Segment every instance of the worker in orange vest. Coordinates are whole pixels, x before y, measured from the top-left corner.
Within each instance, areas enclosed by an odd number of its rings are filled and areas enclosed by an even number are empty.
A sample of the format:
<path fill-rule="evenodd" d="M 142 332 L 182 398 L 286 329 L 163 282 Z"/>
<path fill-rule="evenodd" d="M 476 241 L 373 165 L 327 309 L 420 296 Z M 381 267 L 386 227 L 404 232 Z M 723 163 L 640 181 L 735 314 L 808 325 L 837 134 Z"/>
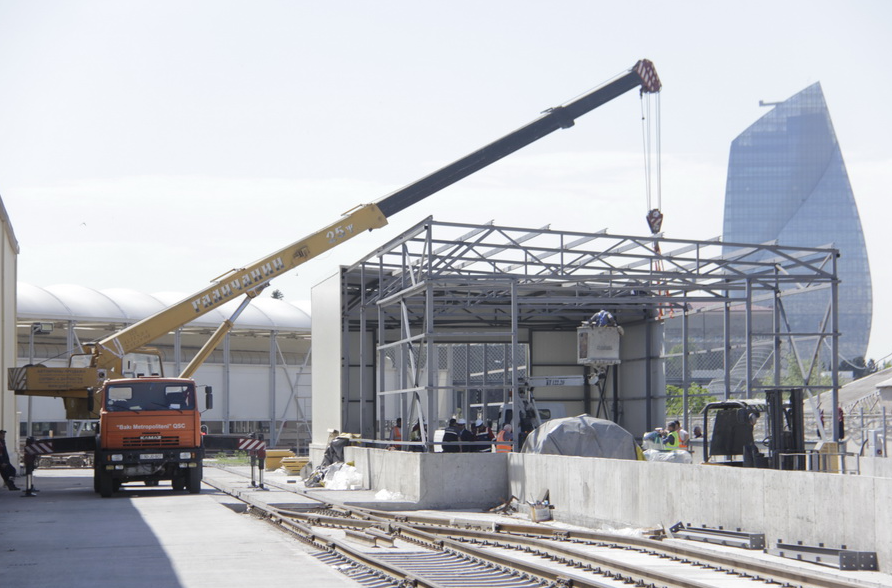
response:
<path fill-rule="evenodd" d="M 390 441 L 402 442 L 402 434 L 401 430 L 402 424 L 401 418 L 397 418 L 395 425 L 391 428 Z M 388 449 L 394 450 L 398 450 L 402 449 L 402 445 L 391 445 Z"/>
<path fill-rule="evenodd" d="M 674 423 L 676 432 L 678 436 L 678 440 L 679 444 L 678 448 L 684 450 L 689 450 L 689 443 L 690 435 L 681 425 L 680 421 L 676 420 Z"/>
<path fill-rule="evenodd" d="M 507 453 L 512 451 L 513 447 L 513 430 L 511 424 L 505 424 L 501 431 L 498 434 L 496 438 L 496 444 L 495 451 L 499 453 Z"/>

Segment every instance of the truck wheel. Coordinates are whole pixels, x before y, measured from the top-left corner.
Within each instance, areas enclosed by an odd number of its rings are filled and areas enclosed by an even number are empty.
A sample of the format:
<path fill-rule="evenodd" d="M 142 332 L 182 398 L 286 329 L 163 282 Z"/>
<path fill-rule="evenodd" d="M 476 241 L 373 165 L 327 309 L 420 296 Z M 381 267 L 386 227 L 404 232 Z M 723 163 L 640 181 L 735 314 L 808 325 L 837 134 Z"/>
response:
<path fill-rule="evenodd" d="M 200 464 L 197 468 L 190 468 L 186 481 L 186 485 L 187 489 L 190 494 L 196 494 L 200 492 L 202 476 L 202 468 Z"/>
<path fill-rule="evenodd" d="M 98 491 L 101 497 L 106 498 L 111 497 L 114 490 L 115 482 L 111 476 L 111 475 L 100 471 L 98 474 Z"/>
<path fill-rule="evenodd" d="M 100 493 L 100 484 L 99 480 L 100 476 L 100 473 L 98 469 L 94 467 L 93 488 L 95 493 Z"/>

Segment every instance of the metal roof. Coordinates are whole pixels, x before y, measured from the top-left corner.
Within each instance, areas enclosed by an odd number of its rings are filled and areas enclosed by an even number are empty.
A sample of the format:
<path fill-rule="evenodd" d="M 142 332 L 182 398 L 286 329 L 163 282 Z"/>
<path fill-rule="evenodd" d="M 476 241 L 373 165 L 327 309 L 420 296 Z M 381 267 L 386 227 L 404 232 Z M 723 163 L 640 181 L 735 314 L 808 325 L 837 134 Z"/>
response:
<path fill-rule="evenodd" d="M 516 294 L 518 327 L 573 329 L 599 309 L 608 308 L 620 324 L 641 320 L 644 310 L 691 312 L 691 303 L 719 307 L 736 296 L 742 301 L 749 288 L 760 311 L 771 307 L 774 293 L 797 294 L 829 288 L 836 279 L 834 264 L 838 251 L 830 247 L 798 247 L 773 244 L 749 244 L 666 238 L 660 235 L 636 236 L 552 230 L 550 226 L 531 228 L 444 222 L 428 217 L 346 269 L 346 298 L 378 309 L 369 313 L 369 321 L 381 316 L 392 326 L 407 318 L 422 326 L 426 306 L 425 287 L 435 288 L 437 325 L 510 327 L 513 315 L 509 308 L 513 287 Z"/>
<path fill-rule="evenodd" d="M 187 293 L 169 291 L 147 294 L 124 288 L 97 290 L 78 285 L 66 284 L 55 285 L 42 288 L 19 281 L 17 293 L 17 316 L 19 320 L 50 320 L 113 323 L 132 323 L 152 315 L 175 303 L 187 298 Z M 273 330 L 287 332 L 310 332 L 311 324 L 308 300 L 291 302 L 264 296 L 253 300 L 235 322 L 236 329 Z M 215 328 L 224 320 L 230 317 L 241 301 L 233 300 L 189 323 L 187 327 Z"/>

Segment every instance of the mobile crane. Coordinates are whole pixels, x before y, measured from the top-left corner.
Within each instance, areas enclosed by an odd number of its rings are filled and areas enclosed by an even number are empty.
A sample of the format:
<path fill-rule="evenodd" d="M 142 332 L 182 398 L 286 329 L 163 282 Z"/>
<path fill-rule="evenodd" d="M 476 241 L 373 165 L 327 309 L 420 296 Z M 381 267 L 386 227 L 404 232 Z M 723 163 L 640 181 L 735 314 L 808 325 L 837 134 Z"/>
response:
<path fill-rule="evenodd" d="M 43 453 L 94 451 L 94 487 L 104 498 L 125 481 L 142 480 L 151 485 L 162 479 L 170 479 L 175 489 L 186 487 L 191 492 L 199 491 L 203 451 L 217 436 L 201 435 L 196 383 L 190 377 L 228 331 L 240 311 L 275 278 L 365 231 L 385 226 L 389 217 L 557 130 L 572 127 L 578 117 L 637 87 L 642 94 L 659 92 L 662 86 L 652 62 L 640 59 L 628 72 L 568 103 L 547 110 L 536 120 L 431 174 L 372 203 L 355 208 L 330 225 L 244 267 L 232 270 L 215 279 L 209 287 L 100 341 L 85 345 L 85 353 L 72 355 L 67 368 L 32 366 L 9 369 L 9 387 L 19 395 L 63 397 L 69 419 L 95 418 L 98 407 L 99 428 L 96 436 L 40 440 L 29 444 Z M 161 359 L 143 346 L 243 294 L 243 303 L 231 318 L 225 321 L 178 378 L 160 377 Z M 141 378 L 133 366 L 138 357 L 147 360 Z M 206 406 L 210 409 L 211 393 L 206 390 Z"/>

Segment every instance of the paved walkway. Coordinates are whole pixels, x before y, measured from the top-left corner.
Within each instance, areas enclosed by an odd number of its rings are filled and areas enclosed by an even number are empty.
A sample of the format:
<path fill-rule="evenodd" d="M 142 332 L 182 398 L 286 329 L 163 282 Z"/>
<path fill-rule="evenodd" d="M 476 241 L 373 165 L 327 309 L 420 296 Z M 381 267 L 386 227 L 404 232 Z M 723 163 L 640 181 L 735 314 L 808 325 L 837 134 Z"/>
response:
<path fill-rule="evenodd" d="M 358 587 L 357 583 L 315 559 L 306 546 L 253 517 L 242 515 L 244 503 L 205 484 L 199 496 L 171 491 L 168 483 L 152 488 L 132 484 L 108 499 L 102 499 L 92 491 L 92 469 L 39 469 L 34 483 L 40 491 L 34 498 L 0 488 L 0 587 L 20 588 L 122 586 L 130 588 L 243 588 L 247 586 L 305 586 L 315 588 Z M 316 504 L 300 493 L 304 486 L 293 477 L 275 472 L 266 472 L 267 490 L 254 489 L 243 475 L 251 471 L 246 467 L 229 471 L 206 468 L 206 478 L 237 494 L 258 494 L 267 502 L 282 507 L 299 508 Z M 390 511 L 401 506 L 399 502 L 378 499 L 373 491 L 343 491 L 315 489 L 310 494 L 338 502 L 368 504 Z M 843 572 L 826 568 L 826 574 L 874 588 L 892 586 L 888 574 L 876 572 Z M 452 515 L 473 520 L 499 518 L 495 515 L 452 511 Z M 813 564 L 788 560 L 786 565 L 814 569 Z M 701 548 L 736 551 L 730 548 L 697 544 Z M 757 559 L 774 557 L 758 552 L 747 556 Z M 23 488 L 23 478 L 16 481 Z"/>
<path fill-rule="evenodd" d="M 235 499 L 204 485 L 200 495 L 172 492 L 168 484 L 152 488 L 130 484 L 112 498 L 103 499 L 93 492 L 92 469 L 39 469 L 34 482 L 39 491 L 35 497 L 23 497 L 21 492 L 0 491 L 0 585 L 19 588 L 123 586 L 130 588 L 243 588 L 247 586 L 301 585 L 322 588 L 358 586 L 355 582 L 315 559 L 304 545 L 252 517 L 238 514 Z M 20 477 L 16 482 L 23 488 L 24 480 Z"/>

